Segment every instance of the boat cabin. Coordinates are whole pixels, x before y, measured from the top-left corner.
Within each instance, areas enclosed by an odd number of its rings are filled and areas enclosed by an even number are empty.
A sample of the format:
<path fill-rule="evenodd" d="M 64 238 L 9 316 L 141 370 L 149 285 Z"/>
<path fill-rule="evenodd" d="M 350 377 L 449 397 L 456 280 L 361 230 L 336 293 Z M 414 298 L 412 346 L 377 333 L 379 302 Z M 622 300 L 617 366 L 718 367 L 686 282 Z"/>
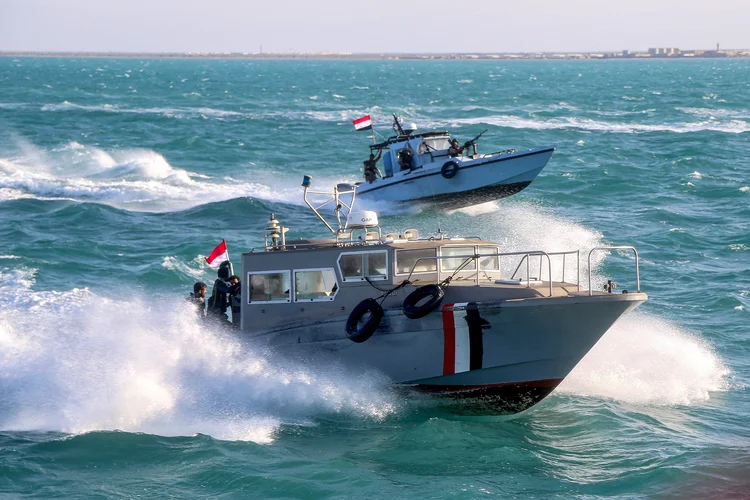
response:
<path fill-rule="evenodd" d="M 448 151 L 450 147 L 450 134 L 446 131 L 434 131 L 415 134 L 411 133 L 392 137 L 384 142 L 370 146 L 371 152 L 377 156 L 378 152 L 382 151 L 383 171 L 384 178 L 392 177 L 395 172 L 408 171 L 419 168 L 425 165 L 445 159 L 449 156 Z"/>
<path fill-rule="evenodd" d="M 417 284 L 439 283 L 451 275 L 453 284 L 463 283 L 474 286 L 490 285 L 501 279 L 500 245 L 477 238 L 464 238 L 426 239 L 420 238 L 417 230 L 407 230 L 403 234 L 389 233 L 380 239 L 347 241 L 336 239 L 312 240 L 287 240 L 282 244 L 256 249 L 242 256 L 243 281 L 242 328 L 257 331 L 277 326 L 280 315 L 290 322 L 323 321 L 350 310 L 361 301 L 379 292 L 378 288 L 391 289 L 407 280 Z"/>

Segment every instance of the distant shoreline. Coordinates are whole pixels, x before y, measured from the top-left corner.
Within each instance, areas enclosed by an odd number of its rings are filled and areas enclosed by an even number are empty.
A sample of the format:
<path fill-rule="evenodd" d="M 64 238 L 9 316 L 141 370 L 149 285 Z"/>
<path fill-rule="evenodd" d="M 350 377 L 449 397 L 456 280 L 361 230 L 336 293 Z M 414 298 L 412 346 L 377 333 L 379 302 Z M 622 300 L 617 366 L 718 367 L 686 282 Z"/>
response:
<path fill-rule="evenodd" d="M 618 59 L 669 60 L 704 58 L 750 58 L 750 49 L 710 50 L 701 50 L 681 51 L 670 54 L 654 54 L 650 51 L 661 49 L 650 49 L 649 52 L 535 52 L 513 53 L 359 53 L 337 52 L 309 53 L 246 53 L 226 52 L 222 53 L 206 52 L 162 53 L 106 52 L 59 52 L 37 51 L 0 51 L 0 57 L 74 58 L 120 58 L 143 59 L 181 59 L 266 60 L 477 60 L 605 60 Z"/>

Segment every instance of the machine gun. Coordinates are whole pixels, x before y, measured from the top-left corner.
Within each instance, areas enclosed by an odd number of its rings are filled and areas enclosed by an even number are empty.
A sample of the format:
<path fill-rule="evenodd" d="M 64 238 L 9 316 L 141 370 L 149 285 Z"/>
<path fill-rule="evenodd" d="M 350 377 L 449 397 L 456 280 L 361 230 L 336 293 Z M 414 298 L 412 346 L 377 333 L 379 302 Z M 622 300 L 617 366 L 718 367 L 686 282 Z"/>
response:
<path fill-rule="evenodd" d="M 488 131 L 488 129 L 486 129 L 469 141 L 465 142 L 463 146 L 464 149 L 468 149 L 471 146 L 473 146 L 473 155 L 477 155 L 477 151 L 476 142 L 480 139 L 482 135 Z"/>
<path fill-rule="evenodd" d="M 475 145 L 476 141 L 480 139 L 482 135 L 488 131 L 488 129 L 486 129 L 472 139 L 464 143 L 464 148 L 468 148 L 471 145 Z"/>
<path fill-rule="evenodd" d="M 394 112 L 393 114 L 394 122 L 393 129 L 398 132 L 399 135 L 406 135 L 400 123 L 398 118 Z"/>

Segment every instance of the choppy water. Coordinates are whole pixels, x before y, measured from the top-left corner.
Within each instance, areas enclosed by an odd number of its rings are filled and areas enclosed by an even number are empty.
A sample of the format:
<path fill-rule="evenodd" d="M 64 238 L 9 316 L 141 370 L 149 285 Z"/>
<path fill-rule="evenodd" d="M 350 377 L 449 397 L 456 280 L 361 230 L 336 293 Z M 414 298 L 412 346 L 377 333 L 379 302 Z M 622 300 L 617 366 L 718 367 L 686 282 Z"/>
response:
<path fill-rule="evenodd" d="M 543 497 L 744 497 L 750 494 L 750 400 L 747 389 L 750 372 L 750 61 L 292 62 L 0 58 L 0 494 L 47 497 L 418 498 Z M 303 174 L 312 173 L 317 186 L 356 179 L 369 137 L 354 132 L 350 120 L 369 112 L 384 134 L 392 111 L 425 128 L 447 128 L 466 139 L 489 127 L 481 146 L 486 150 L 554 145 L 558 148 L 546 170 L 527 190 L 512 198 L 452 213 L 380 214 L 383 227 L 474 234 L 505 242 L 509 249 L 575 249 L 607 244 L 636 244 L 642 255 L 642 285 L 651 300 L 612 328 L 559 389 L 534 409 L 515 418 L 464 420 L 392 393 L 377 372 L 353 373 L 286 363 L 243 347 L 234 339 L 208 334 L 185 318 L 183 299 L 193 281 L 213 278 L 200 260 L 224 237 L 233 255 L 260 243 L 269 212 L 304 236 L 325 234 L 301 203 L 299 183 Z M 612 277 L 632 287 L 632 260 L 615 254 L 595 268 L 597 279 Z"/>

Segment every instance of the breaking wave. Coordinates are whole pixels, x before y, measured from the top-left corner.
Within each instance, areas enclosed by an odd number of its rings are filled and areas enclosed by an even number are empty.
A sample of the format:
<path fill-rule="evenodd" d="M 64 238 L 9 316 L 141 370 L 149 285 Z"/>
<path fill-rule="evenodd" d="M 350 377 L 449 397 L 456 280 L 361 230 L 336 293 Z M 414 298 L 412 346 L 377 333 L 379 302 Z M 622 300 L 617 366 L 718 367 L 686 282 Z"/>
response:
<path fill-rule="evenodd" d="M 66 101 L 61 103 L 41 105 L 40 110 L 44 112 L 61 112 L 76 111 L 97 113 L 146 115 L 159 115 L 167 118 L 182 119 L 207 118 L 222 120 L 261 120 L 266 119 L 301 120 L 331 122 L 348 122 L 366 113 L 377 113 L 382 109 L 378 106 L 371 106 L 359 109 L 345 109 L 280 111 L 268 110 L 256 111 L 234 110 L 206 107 L 152 107 L 144 108 L 130 107 L 118 104 L 108 104 L 84 105 Z M 335 94 L 331 94 L 332 99 L 328 104 L 334 105 L 345 97 Z M 314 95 L 315 100 L 319 99 Z"/>
<path fill-rule="evenodd" d="M 658 124 L 621 123 L 611 122 L 575 117 L 560 117 L 545 119 L 534 119 L 511 115 L 496 115 L 483 117 L 459 119 L 443 122 L 433 122 L 428 125 L 435 128 L 446 127 L 454 127 L 462 125 L 490 125 L 520 129 L 544 130 L 555 129 L 577 129 L 591 131 L 622 133 L 666 132 L 681 133 L 690 133 L 708 131 L 739 134 L 740 133 L 750 132 L 750 123 L 744 120 L 736 119 L 725 121 L 712 120 L 697 122 L 664 123 Z"/>
<path fill-rule="evenodd" d="M 298 186 L 291 184 L 271 187 L 260 182 L 238 181 L 228 178 L 214 178 L 172 166 L 165 157 L 154 151 L 146 149 L 132 149 L 109 151 L 73 142 L 51 151 L 46 151 L 29 144 L 23 144 L 21 156 L 0 159 L 0 201 L 23 198 L 56 199 L 101 203 L 134 211 L 167 211 L 180 210 L 208 203 L 242 197 L 249 197 L 272 200 L 287 200 L 291 203 L 300 203 Z"/>

